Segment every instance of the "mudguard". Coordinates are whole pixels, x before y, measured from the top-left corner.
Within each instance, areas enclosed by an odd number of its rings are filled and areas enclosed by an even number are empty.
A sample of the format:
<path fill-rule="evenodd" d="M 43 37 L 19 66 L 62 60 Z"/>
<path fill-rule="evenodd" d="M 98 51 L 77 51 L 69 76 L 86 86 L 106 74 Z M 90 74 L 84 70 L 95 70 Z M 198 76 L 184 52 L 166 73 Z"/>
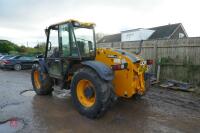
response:
<path fill-rule="evenodd" d="M 113 80 L 114 76 L 113 70 L 103 63 L 98 61 L 84 61 L 80 63 L 91 68 L 97 72 L 100 77 L 101 78 L 107 81 L 109 81 Z"/>

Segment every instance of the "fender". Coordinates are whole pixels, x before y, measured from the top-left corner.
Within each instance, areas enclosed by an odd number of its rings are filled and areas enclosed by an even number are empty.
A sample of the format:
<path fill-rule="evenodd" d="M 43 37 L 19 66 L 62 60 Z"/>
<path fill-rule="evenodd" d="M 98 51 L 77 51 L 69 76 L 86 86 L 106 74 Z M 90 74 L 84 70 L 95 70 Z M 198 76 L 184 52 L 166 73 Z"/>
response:
<path fill-rule="evenodd" d="M 114 75 L 113 70 L 106 65 L 101 62 L 97 61 L 84 61 L 80 63 L 91 68 L 97 72 L 100 77 L 101 78 L 107 81 L 110 81 L 114 79 Z"/>

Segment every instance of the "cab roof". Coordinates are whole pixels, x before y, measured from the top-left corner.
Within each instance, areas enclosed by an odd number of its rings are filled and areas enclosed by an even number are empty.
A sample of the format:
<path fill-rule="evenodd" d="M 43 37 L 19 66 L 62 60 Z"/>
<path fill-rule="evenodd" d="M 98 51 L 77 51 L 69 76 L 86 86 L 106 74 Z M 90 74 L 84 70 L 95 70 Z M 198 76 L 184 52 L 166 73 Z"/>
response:
<path fill-rule="evenodd" d="M 54 24 L 50 25 L 49 28 L 52 27 L 62 24 L 69 23 L 77 23 L 81 25 L 79 26 L 88 27 L 95 26 L 95 23 L 89 22 L 81 22 L 77 20 L 73 19 L 69 19 L 69 20 L 64 21 Z"/>

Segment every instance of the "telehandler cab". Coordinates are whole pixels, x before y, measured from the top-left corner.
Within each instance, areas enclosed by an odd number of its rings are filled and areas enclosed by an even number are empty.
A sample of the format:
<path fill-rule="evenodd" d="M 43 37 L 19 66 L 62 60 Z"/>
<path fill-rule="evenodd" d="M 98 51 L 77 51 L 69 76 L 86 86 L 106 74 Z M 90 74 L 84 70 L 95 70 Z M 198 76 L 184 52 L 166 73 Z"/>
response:
<path fill-rule="evenodd" d="M 94 28 L 95 24 L 91 23 L 85 23 L 74 20 L 70 20 L 51 25 L 45 31 L 47 36 L 46 49 L 44 58 L 40 59 L 37 66 L 33 67 L 31 75 L 33 88 L 37 95 L 46 95 L 51 94 L 54 85 L 61 83 L 62 89 L 71 89 L 71 97 L 75 107 L 82 114 L 89 118 L 96 118 L 102 116 L 111 105 L 116 101 L 118 97 L 131 98 L 132 96 L 137 94 L 142 95 L 145 93 L 145 87 L 144 74 L 147 68 L 146 62 L 140 57 L 134 54 L 132 54 L 120 49 L 100 48 L 96 48 L 95 33 Z"/>

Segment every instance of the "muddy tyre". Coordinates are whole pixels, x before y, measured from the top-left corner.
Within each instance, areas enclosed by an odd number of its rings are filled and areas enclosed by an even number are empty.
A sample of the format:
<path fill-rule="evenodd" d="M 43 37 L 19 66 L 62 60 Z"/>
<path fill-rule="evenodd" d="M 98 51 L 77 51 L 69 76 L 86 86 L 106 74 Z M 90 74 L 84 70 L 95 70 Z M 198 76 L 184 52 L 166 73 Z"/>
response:
<path fill-rule="evenodd" d="M 111 89 L 112 89 L 110 81 L 105 81 L 99 77 L 97 73 L 93 70 L 89 68 L 82 68 L 76 72 L 73 77 L 71 84 L 71 90 L 72 100 L 75 106 L 79 113 L 86 116 L 87 117 L 92 119 L 101 117 L 106 111 L 110 105 L 111 103 Z"/>
<path fill-rule="evenodd" d="M 32 68 L 31 77 L 33 88 L 37 95 L 46 95 L 51 94 L 53 90 L 52 85 L 52 81 L 48 74 L 44 72 L 42 72 L 41 67 L 38 65 L 39 66 L 35 66 Z"/>
<path fill-rule="evenodd" d="M 110 83 L 107 83 L 110 89 L 111 89 L 109 101 L 110 103 L 109 102 L 109 107 L 112 107 L 117 103 L 118 99 L 117 95 L 115 94 L 112 82 L 108 82 Z"/>

